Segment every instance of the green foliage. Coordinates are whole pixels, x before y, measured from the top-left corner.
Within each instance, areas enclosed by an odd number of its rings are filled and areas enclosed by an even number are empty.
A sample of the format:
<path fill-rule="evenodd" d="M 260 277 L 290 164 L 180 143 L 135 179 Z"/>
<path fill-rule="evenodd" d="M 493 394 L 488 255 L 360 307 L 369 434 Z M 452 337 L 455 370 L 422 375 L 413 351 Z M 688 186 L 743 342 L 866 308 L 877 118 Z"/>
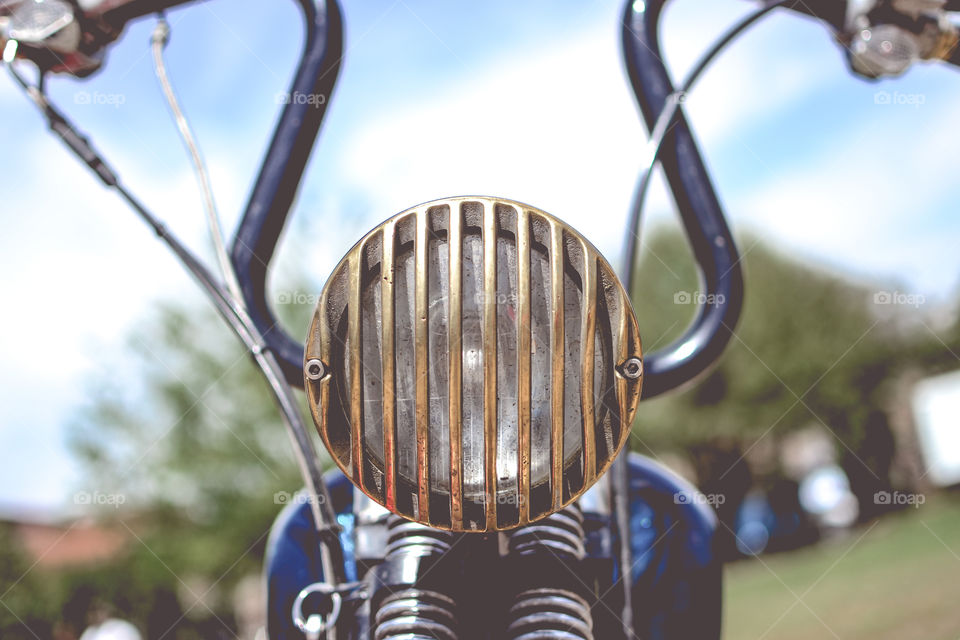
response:
<path fill-rule="evenodd" d="M 127 355 L 136 377 L 113 381 L 116 386 L 94 388 L 94 399 L 72 431 L 71 446 L 85 469 L 84 491 L 123 497 L 122 509 L 104 509 L 98 513 L 107 524 L 114 521 L 133 532 L 129 552 L 110 565 L 87 573 L 88 577 L 106 571 L 112 580 L 120 576 L 134 576 L 142 583 L 134 590 L 153 594 L 192 591 L 212 603 L 212 613 L 199 604 L 196 613 L 228 620 L 231 612 L 230 594 L 238 579 L 261 572 L 269 527 L 283 505 L 276 493 L 296 491 L 302 484 L 288 438 L 265 381 L 247 353 L 212 310 L 169 305 L 157 310 L 146 325 L 130 337 Z M 148 622 L 144 610 L 130 613 L 143 627 Z M 144 601 L 154 603 L 157 598 L 144 596 Z"/>
<path fill-rule="evenodd" d="M 217 619 L 230 620 L 230 613 L 213 607 L 216 615 L 202 606 L 196 611 L 184 611 L 175 593 L 180 583 L 146 546 L 139 546 L 104 564 L 53 570 L 34 565 L 20 547 L 11 525 L 0 528 L 0 638 L 12 640 L 44 638 L 77 638 L 91 621 L 91 614 L 101 608 L 109 614 L 133 622 L 149 640 L 162 637 L 177 640 L 220 636 L 203 633 L 202 619 L 206 619 L 207 628 L 219 633 L 226 627 Z"/>
<path fill-rule="evenodd" d="M 683 392 L 642 403 L 636 427 L 638 437 L 652 449 L 688 447 L 699 442 L 726 439 L 749 443 L 765 434 L 778 434 L 810 424 L 823 424 L 844 439 L 855 442 L 859 426 L 869 409 L 876 406 L 883 383 L 889 379 L 903 350 L 904 340 L 872 311 L 872 291 L 802 265 L 768 249 L 752 237 L 740 242 L 747 293 L 743 313 L 721 362 L 711 373 Z M 685 302 L 696 298 L 699 288 L 689 250 L 680 234 L 661 231 L 654 232 L 647 243 L 634 296 L 646 353 L 664 346 L 681 334 L 693 316 L 694 305 Z"/>
<path fill-rule="evenodd" d="M 30 566 L 10 526 L 3 524 L 0 528 L 0 602 L 0 638 L 31 638 L 29 629 L 40 635 L 50 635 L 52 631 L 51 621 L 55 619 L 57 614 L 55 602 L 41 596 L 40 591 L 43 585 L 30 570 Z"/>

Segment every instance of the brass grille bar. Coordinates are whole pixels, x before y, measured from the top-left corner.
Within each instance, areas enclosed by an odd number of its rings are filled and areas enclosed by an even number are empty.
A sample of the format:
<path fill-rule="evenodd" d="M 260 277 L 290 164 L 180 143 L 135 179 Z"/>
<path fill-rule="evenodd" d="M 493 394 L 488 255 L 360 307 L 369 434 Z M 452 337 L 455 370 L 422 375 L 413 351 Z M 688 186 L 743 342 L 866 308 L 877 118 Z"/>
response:
<path fill-rule="evenodd" d="M 395 397 L 396 391 L 395 360 L 395 306 L 394 301 L 395 253 L 395 222 L 392 221 L 385 225 L 382 232 L 381 295 L 382 320 L 381 325 L 382 365 L 382 415 L 384 458 L 384 494 L 386 509 L 396 511 L 396 426 Z"/>
<path fill-rule="evenodd" d="M 517 299 L 517 371 L 518 379 L 517 400 L 518 422 L 518 486 L 517 492 L 519 516 L 519 525 L 525 525 L 529 520 L 530 471 L 531 461 L 531 343 L 532 329 L 531 325 L 530 262 L 531 256 L 530 223 L 528 211 L 518 206 L 517 225 Z"/>
<path fill-rule="evenodd" d="M 562 504 L 564 413 L 564 369 L 565 347 L 564 324 L 564 262 L 563 229 L 554 221 L 550 219 L 551 310 L 552 315 L 551 330 L 551 351 L 552 365 L 551 388 L 551 415 L 552 431 L 551 438 L 552 490 L 553 510 L 559 510 Z"/>
<path fill-rule="evenodd" d="M 617 394 L 621 424 L 621 430 L 620 437 L 621 443 L 626 443 L 631 429 L 631 420 L 629 415 L 630 407 L 630 402 L 627 390 L 628 384 L 626 379 L 619 375 L 614 376 L 617 387 Z M 629 329 L 629 320 L 626 305 L 621 304 L 619 318 L 619 335 L 614 337 L 618 344 L 615 351 L 618 362 L 624 362 L 629 355 L 628 351 L 629 347 L 628 333 Z"/>
<path fill-rule="evenodd" d="M 459 203 L 450 203 L 448 242 L 449 256 L 449 308 L 448 312 L 449 392 L 450 468 L 450 505 L 451 525 L 452 529 L 462 529 L 463 514 L 462 485 L 462 435 L 461 430 L 462 354 L 462 220 Z"/>
<path fill-rule="evenodd" d="M 417 517 L 423 522 L 429 522 L 429 499 L 430 495 L 429 474 L 429 407 L 428 384 L 428 277 L 428 224 L 429 220 L 426 210 L 416 212 L 415 275 L 415 399 L 417 462 L 418 474 L 418 496 Z"/>
<path fill-rule="evenodd" d="M 596 476 L 596 448 L 594 398 L 594 368 L 597 276 L 596 269 L 596 259 L 585 242 L 581 242 L 584 264 L 582 279 L 581 342 L 581 386 L 580 390 L 581 404 L 584 486 L 591 484 Z"/>
<path fill-rule="evenodd" d="M 497 528 L 497 473 L 496 469 L 497 451 L 497 303 L 496 295 L 497 275 L 496 263 L 497 253 L 497 226 L 495 206 L 492 202 L 484 202 L 482 239 L 484 254 L 482 314 L 483 322 L 482 338 L 483 342 L 484 392 L 484 432 L 485 500 L 486 529 L 491 530 Z"/>
<path fill-rule="evenodd" d="M 352 460 L 354 483 L 363 488 L 363 444 L 362 397 L 361 330 L 360 320 L 361 310 L 361 276 L 363 248 L 351 254 L 349 269 L 349 276 L 348 328 L 350 375 L 350 388 L 354 390 L 350 395 L 350 413 Z"/>
<path fill-rule="evenodd" d="M 321 297 L 321 305 L 314 317 L 314 326 L 319 326 L 320 356 L 323 362 L 332 362 L 332 330 L 329 324 L 327 314 L 323 312 L 328 306 L 329 292 L 324 290 Z M 330 407 L 331 386 L 329 383 L 319 384 L 319 407 L 325 409 Z M 327 429 L 321 427 L 320 434 L 328 451 L 332 454 L 334 450 Z M 341 463 L 341 467 L 346 466 Z"/>

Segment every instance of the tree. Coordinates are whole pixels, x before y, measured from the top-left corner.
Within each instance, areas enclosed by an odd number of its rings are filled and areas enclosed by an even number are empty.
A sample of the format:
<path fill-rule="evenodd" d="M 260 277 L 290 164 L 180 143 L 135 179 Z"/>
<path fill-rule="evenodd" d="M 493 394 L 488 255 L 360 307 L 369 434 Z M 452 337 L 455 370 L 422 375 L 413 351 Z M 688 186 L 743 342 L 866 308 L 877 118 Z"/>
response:
<path fill-rule="evenodd" d="M 739 501 L 752 486 L 778 483 L 777 441 L 789 431 L 816 424 L 834 435 L 839 462 L 843 465 L 867 516 L 876 491 L 890 489 L 889 473 L 895 444 L 884 413 L 887 391 L 906 362 L 933 363 L 947 351 L 930 336 L 919 333 L 900 309 L 875 304 L 876 289 L 851 282 L 779 254 L 749 236 L 741 242 L 746 295 L 742 316 L 726 351 L 715 368 L 684 391 L 641 403 L 634 429 L 633 447 L 648 456 L 679 449 L 695 464 L 701 490 L 726 496 L 721 518 L 731 527 Z M 647 354 L 679 336 L 692 317 L 698 287 L 691 253 L 679 234 L 662 230 L 652 232 L 638 270 L 638 285 L 633 297 Z M 759 454 L 768 456 L 764 465 L 748 465 L 746 460 Z"/>
<path fill-rule="evenodd" d="M 209 307 L 194 308 L 167 304 L 159 308 L 129 339 L 123 370 L 136 372 L 136 376 L 111 385 L 94 384 L 92 403 L 72 430 L 71 445 L 85 469 L 85 491 L 90 495 L 122 497 L 122 510 L 101 509 L 100 517 L 117 520 L 132 532 L 131 554 L 120 563 L 133 574 L 150 576 L 148 587 L 162 594 L 186 590 L 203 602 L 196 609 L 209 617 L 208 602 L 217 618 L 229 620 L 232 588 L 242 577 L 261 571 L 269 528 L 288 496 L 303 485 L 291 446 L 264 379 L 244 349 Z M 287 306 L 282 310 L 299 317 L 299 326 L 311 308 Z M 149 612 L 141 612 L 140 623 L 146 626 Z"/>
<path fill-rule="evenodd" d="M 889 373 L 902 342 L 871 310 L 873 291 L 783 257 L 751 237 L 742 242 L 746 297 L 743 313 L 729 345 L 716 368 L 689 389 L 641 404 L 636 429 L 638 436 L 653 448 L 682 446 L 712 438 L 758 439 L 767 433 L 779 433 L 815 422 L 823 424 L 841 437 L 852 437 L 854 428 L 840 419 L 868 404 Z M 679 336 L 692 317 L 698 286 L 690 253 L 679 234 L 657 230 L 651 236 L 639 268 L 638 288 L 633 297 L 647 354 Z"/>

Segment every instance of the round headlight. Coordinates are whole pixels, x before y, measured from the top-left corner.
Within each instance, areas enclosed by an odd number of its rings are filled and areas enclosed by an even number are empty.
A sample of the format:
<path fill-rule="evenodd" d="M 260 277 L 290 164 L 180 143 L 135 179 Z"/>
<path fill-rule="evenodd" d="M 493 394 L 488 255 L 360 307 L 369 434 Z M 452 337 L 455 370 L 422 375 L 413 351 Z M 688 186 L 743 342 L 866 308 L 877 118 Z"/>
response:
<path fill-rule="evenodd" d="M 339 263 L 323 290 L 306 343 L 306 390 L 316 425 L 335 462 L 362 491 L 394 513 L 434 527 L 462 531 L 486 531 L 516 527 L 555 512 L 578 497 L 604 473 L 626 441 L 641 389 L 642 367 L 639 331 L 629 300 L 613 270 L 596 249 L 573 229 L 543 211 L 509 200 L 465 196 L 429 202 L 396 215 L 367 234 Z"/>

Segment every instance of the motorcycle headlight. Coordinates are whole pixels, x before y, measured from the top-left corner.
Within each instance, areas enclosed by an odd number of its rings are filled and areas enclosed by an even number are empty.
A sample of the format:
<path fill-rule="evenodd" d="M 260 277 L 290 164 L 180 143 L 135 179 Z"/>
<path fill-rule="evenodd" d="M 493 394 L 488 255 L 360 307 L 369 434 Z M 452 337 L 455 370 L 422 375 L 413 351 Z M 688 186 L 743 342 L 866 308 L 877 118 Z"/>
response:
<path fill-rule="evenodd" d="M 518 202 L 482 197 L 462 197 L 429 202 L 396 215 L 367 234 L 339 263 L 325 286 L 306 343 L 306 390 L 316 425 L 335 462 L 362 491 L 394 513 L 438 528 L 466 531 L 509 529 L 553 513 L 577 498 L 604 473 L 627 440 L 642 382 L 641 346 L 636 320 L 626 293 L 607 261 L 581 235 L 549 214 Z"/>

